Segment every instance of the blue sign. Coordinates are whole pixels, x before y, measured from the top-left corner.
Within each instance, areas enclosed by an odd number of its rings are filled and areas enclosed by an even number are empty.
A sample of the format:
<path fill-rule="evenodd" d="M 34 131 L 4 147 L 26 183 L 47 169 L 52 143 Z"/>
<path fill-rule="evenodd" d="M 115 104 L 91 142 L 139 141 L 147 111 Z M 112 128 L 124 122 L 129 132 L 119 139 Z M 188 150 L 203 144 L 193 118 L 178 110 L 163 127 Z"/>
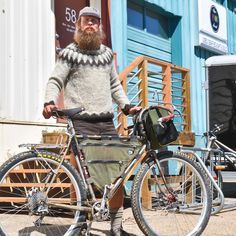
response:
<path fill-rule="evenodd" d="M 210 11 L 210 19 L 212 28 L 215 33 L 218 32 L 219 26 L 220 25 L 219 16 L 218 12 L 215 6 L 213 5 L 212 4 Z"/>

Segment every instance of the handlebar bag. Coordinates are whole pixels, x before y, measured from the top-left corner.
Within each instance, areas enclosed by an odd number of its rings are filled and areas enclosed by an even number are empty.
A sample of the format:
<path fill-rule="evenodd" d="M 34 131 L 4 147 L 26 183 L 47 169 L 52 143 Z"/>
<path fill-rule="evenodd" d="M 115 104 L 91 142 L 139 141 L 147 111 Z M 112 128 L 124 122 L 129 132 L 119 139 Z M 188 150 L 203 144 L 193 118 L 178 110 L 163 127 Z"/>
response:
<path fill-rule="evenodd" d="M 168 120 L 170 121 L 160 123 L 158 118 L 164 117 L 169 115 L 168 111 L 166 109 L 159 107 L 152 107 L 152 108 L 146 111 L 143 115 L 143 124 L 146 135 L 147 140 L 150 141 L 151 147 L 153 149 L 157 149 L 167 145 L 174 141 L 178 138 L 178 132 L 173 122 L 173 120 Z"/>
<path fill-rule="evenodd" d="M 83 153 L 87 163 L 90 176 L 90 180 L 100 192 L 103 192 L 105 185 L 113 183 L 117 178 L 121 176 L 124 171 L 133 158 L 137 155 L 141 147 L 139 142 L 135 140 L 123 141 L 118 138 L 113 140 L 98 140 L 90 139 L 80 140 L 80 144 L 82 148 Z"/>

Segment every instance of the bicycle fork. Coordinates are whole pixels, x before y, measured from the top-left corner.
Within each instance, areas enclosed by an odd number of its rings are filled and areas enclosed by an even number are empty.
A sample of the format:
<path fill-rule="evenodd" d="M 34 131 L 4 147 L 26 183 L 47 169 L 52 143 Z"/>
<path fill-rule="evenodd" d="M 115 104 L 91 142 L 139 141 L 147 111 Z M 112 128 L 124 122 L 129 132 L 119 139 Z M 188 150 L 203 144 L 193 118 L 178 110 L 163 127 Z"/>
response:
<path fill-rule="evenodd" d="M 162 188 L 159 182 L 161 181 L 159 179 L 158 181 L 157 174 L 154 166 L 152 169 L 153 174 L 157 185 L 157 189 L 165 196 L 166 200 L 170 203 L 176 202 L 176 197 L 173 192 L 173 189 L 168 186 L 166 179 L 164 174 L 159 160 L 157 155 L 155 151 L 151 151 L 153 152 L 150 154 L 152 159 L 153 159 L 158 169 L 161 180 L 162 180 L 166 190 L 167 190 L 168 194 L 167 195 L 162 190 Z"/>

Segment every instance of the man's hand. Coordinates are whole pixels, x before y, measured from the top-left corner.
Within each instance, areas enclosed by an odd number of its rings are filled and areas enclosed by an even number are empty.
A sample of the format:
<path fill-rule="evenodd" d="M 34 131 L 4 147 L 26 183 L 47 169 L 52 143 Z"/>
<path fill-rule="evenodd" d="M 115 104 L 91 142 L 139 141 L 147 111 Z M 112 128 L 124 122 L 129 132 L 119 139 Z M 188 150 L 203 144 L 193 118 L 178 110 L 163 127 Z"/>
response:
<path fill-rule="evenodd" d="M 52 115 L 52 111 L 56 109 L 57 108 L 59 108 L 55 105 L 49 104 L 50 105 L 46 105 L 44 108 L 42 113 L 45 119 L 49 119 Z"/>
<path fill-rule="evenodd" d="M 135 106 L 129 109 L 129 114 L 132 115 L 133 115 L 140 111 L 142 108 L 141 106 Z"/>

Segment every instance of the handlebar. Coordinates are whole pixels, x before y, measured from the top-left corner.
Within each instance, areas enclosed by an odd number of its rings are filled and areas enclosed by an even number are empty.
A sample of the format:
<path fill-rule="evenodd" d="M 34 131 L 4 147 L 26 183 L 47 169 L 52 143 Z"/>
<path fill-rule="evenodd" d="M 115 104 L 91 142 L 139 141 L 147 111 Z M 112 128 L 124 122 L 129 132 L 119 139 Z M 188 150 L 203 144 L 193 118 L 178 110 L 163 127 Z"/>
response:
<path fill-rule="evenodd" d="M 162 106 L 150 106 L 150 107 L 142 109 L 141 111 L 136 114 L 137 116 L 138 121 L 142 121 L 143 114 L 147 111 L 152 109 L 159 108 L 163 109 L 167 111 L 168 111 L 169 115 L 168 116 L 160 117 L 158 121 L 161 123 L 164 122 L 168 122 L 168 121 L 173 119 L 174 117 L 174 109 L 172 109 Z"/>
<path fill-rule="evenodd" d="M 203 136 L 207 137 L 208 136 L 216 136 L 217 133 L 223 129 L 221 128 L 225 125 L 221 124 L 219 125 L 215 124 L 213 129 L 207 132 L 203 133 Z"/>
<path fill-rule="evenodd" d="M 84 108 L 80 108 L 66 109 L 59 109 L 57 108 L 52 111 L 52 116 L 58 118 L 67 118 L 71 119 L 76 115 L 80 113 L 85 110 Z"/>
<path fill-rule="evenodd" d="M 161 108 L 162 109 L 166 110 L 168 114 L 169 115 L 161 117 L 156 121 L 162 126 L 164 125 L 162 124 L 171 120 L 173 120 L 174 116 L 174 109 L 172 109 L 162 106 L 149 106 L 151 107 L 141 109 L 141 110 L 134 115 L 133 116 L 133 125 L 128 126 L 126 129 L 127 130 L 133 129 L 133 132 L 135 135 L 142 136 L 144 135 L 143 131 L 144 132 L 143 128 L 141 128 L 142 126 L 144 114 L 150 110 L 155 109 Z"/>

